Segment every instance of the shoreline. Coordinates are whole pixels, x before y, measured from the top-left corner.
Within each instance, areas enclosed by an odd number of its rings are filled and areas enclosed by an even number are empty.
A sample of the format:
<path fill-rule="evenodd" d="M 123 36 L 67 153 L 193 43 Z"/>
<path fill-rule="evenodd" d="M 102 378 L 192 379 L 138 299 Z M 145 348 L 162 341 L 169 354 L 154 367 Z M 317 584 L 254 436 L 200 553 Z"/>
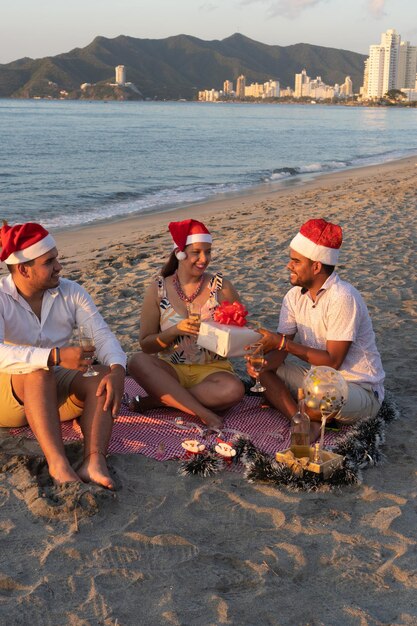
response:
<path fill-rule="evenodd" d="M 126 239 L 133 235 L 132 230 L 140 227 L 148 233 L 151 227 L 165 225 L 167 230 L 168 222 L 189 218 L 191 214 L 196 219 L 202 220 L 207 216 L 222 214 L 227 218 L 226 208 L 231 211 L 241 210 L 245 208 L 248 203 L 255 204 L 271 201 L 277 201 L 281 198 L 292 198 L 300 194 L 314 191 L 323 186 L 343 184 L 348 178 L 354 177 L 355 181 L 384 172 L 396 171 L 404 166 L 411 165 L 414 160 L 417 167 L 417 152 L 415 156 L 409 156 L 378 164 L 356 167 L 313 175 L 309 180 L 301 181 L 297 184 L 294 180 L 288 179 L 282 183 L 277 183 L 273 189 L 264 189 L 260 185 L 238 193 L 227 194 L 207 200 L 188 204 L 183 207 L 178 206 L 164 210 L 112 218 L 106 222 L 101 221 L 83 225 L 71 226 L 51 230 L 56 239 L 60 250 L 68 250 L 76 243 L 77 249 L 85 253 L 92 233 L 100 239 L 113 234 L 116 226 L 118 230 L 118 236 Z M 77 234 L 77 242 L 72 241 L 73 234 Z M 271 187 L 275 184 L 270 182 Z"/>

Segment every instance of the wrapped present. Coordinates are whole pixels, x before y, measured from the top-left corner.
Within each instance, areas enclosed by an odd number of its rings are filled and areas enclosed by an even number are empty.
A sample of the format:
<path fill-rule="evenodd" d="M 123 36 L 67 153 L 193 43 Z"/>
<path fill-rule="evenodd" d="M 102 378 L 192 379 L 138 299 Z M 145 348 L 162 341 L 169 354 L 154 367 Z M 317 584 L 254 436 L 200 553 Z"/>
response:
<path fill-rule="evenodd" d="M 199 334 L 197 340 L 198 345 L 211 351 L 223 357 L 234 357 L 243 356 L 245 353 L 244 347 L 248 345 L 260 340 L 261 334 L 251 329 L 244 326 L 236 326 L 218 323 L 218 322 L 206 321 L 208 322 L 201 322 Z"/>
<path fill-rule="evenodd" d="M 261 334 L 251 329 L 247 328 L 246 323 L 247 309 L 239 302 L 232 302 L 224 301 L 215 311 L 213 315 L 214 321 L 205 321 L 200 324 L 200 331 L 197 340 L 198 345 L 211 351 L 223 357 L 232 357 L 243 356 L 245 353 L 244 347 L 248 345 L 260 340 Z"/>

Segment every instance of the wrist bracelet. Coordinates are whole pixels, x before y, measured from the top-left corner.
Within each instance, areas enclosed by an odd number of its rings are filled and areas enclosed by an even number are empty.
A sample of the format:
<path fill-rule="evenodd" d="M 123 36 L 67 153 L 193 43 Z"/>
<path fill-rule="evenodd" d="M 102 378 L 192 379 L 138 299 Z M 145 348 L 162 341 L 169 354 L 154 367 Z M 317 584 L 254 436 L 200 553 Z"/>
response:
<path fill-rule="evenodd" d="M 283 334 L 280 342 L 278 347 L 278 351 L 279 351 L 283 350 L 285 345 L 286 345 L 286 336 L 287 335 Z"/>
<path fill-rule="evenodd" d="M 155 339 L 158 344 L 163 348 L 164 348 L 164 349 L 168 347 L 168 344 L 164 343 L 160 338 L 158 335 Z"/>
<path fill-rule="evenodd" d="M 61 361 L 60 356 L 60 350 L 58 347 L 54 347 L 51 351 L 52 361 L 52 365 L 55 366 L 59 365 L 60 361 Z"/>

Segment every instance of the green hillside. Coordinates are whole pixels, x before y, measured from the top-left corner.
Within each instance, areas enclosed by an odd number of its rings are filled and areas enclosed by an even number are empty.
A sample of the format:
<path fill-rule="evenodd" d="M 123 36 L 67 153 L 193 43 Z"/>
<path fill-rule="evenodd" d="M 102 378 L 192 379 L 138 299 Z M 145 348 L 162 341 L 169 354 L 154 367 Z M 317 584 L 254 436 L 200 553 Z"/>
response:
<path fill-rule="evenodd" d="M 348 51 L 300 43 L 290 46 L 267 45 L 250 39 L 240 34 L 235 34 L 223 40 L 206 41 L 187 35 L 180 35 L 159 40 L 143 39 L 121 36 L 112 39 L 97 37 L 86 48 L 77 48 L 59 55 L 35 60 L 26 58 L 0 66 L 0 97 L 28 97 L 58 94 L 63 89 L 75 97 L 80 97 L 79 87 L 83 83 L 108 83 L 114 81 L 114 69 L 116 65 L 126 65 L 127 80 L 135 84 L 144 97 L 162 99 L 195 98 L 197 91 L 202 89 L 221 88 L 224 80 L 229 79 L 235 82 L 238 75 L 244 74 L 249 82 L 264 82 L 270 79 L 278 79 L 283 87 L 294 86 L 294 74 L 305 68 L 310 76 L 314 78 L 318 75 L 328 84 L 343 83 L 347 74 L 351 76 L 355 92 L 362 83 L 364 55 Z"/>

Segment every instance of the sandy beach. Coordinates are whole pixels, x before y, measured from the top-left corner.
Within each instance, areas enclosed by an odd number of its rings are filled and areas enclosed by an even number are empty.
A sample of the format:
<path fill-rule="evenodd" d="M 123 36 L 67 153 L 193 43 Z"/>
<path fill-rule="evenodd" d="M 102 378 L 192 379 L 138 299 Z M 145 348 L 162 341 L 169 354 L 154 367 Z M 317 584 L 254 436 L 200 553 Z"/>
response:
<path fill-rule="evenodd" d="M 109 462 L 120 487 L 114 495 L 96 487 L 82 494 L 57 493 L 47 487 L 45 472 L 36 459 L 39 450 L 34 442 L 10 436 L 4 428 L 0 435 L 1 474 L 0 479 L 0 623 L 40 626 L 139 625 L 200 626 L 231 625 L 364 626 L 417 624 L 416 437 L 415 428 L 417 385 L 414 373 L 417 348 L 416 317 L 416 158 L 318 177 L 301 186 L 266 187 L 257 192 L 157 215 L 138 217 L 56 234 L 64 268 L 63 275 L 81 282 L 91 293 L 104 316 L 127 352 L 137 351 L 140 307 L 144 291 L 172 248 L 167 222 L 192 216 L 204 220 L 214 236 L 214 258 L 210 270 L 221 270 L 237 287 L 253 318 L 272 329 L 276 328 L 281 300 L 289 287 L 286 266 L 289 241 L 306 219 L 320 216 L 342 225 L 345 236 L 338 273 L 357 287 L 367 301 L 386 373 L 386 387 L 394 396 L 402 416 L 387 428 L 383 463 L 365 471 L 360 485 L 331 492 L 305 493 L 279 489 L 263 483 L 248 483 L 240 473 L 224 472 L 212 478 L 180 477 L 177 462 L 160 462 L 138 455 L 112 455 Z M 69 454 L 74 461 L 80 456 L 80 446 L 71 443 Z"/>

